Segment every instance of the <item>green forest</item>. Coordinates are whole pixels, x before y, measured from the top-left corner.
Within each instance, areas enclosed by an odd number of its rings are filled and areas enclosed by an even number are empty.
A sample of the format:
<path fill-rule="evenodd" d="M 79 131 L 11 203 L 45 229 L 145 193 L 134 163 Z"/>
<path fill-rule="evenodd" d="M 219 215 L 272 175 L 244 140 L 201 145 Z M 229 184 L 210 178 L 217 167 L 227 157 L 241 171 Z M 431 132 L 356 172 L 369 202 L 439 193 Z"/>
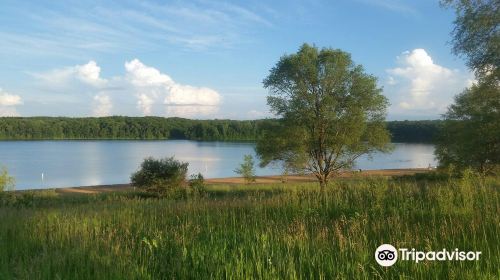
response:
<path fill-rule="evenodd" d="M 277 121 L 273 119 L 251 120 L 194 120 L 179 118 L 147 117 L 130 117 L 114 116 L 112 117 L 88 118 L 49 117 L 6 117 L 0 118 L 0 140 L 57 140 L 70 139 L 74 140 L 81 139 L 136 139 L 147 140 L 170 139 L 181 139 L 215 141 L 253 141 L 257 139 L 265 126 Z M 402 142 L 425 143 L 433 142 L 440 125 L 442 121 L 436 120 L 429 121 L 387 121 L 387 127 L 391 134 L 393 142 Z"/>

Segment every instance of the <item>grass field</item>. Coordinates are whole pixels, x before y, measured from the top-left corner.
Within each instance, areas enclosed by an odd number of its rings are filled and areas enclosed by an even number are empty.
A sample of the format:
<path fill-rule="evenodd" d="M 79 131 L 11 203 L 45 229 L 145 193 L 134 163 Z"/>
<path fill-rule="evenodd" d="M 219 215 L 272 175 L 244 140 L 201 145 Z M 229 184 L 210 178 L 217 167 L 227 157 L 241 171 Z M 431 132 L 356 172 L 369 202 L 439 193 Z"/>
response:
<path fill-rule="evenodd" d="M 312 183 L 239 186 L 219 185 L 209 186 L 207 196 L 182 199 L 165 199 L 143 198 L 135 193 L 127 192 L 92 195 L 64 195 L 51 191 L 28 192 L 1 196 L 0 211 L 0 279 L 316 279 L 500 279 L 500 178 L 479 178 L 470 174 L 461 179 L 446 179 L 436 180 L 409 178 L 351 178 L 334 181 L 325 193 L 320 192 L 317 185 Z M 374 260 L 375 249 L 385 242 L 395 246 L 428 250 L 456 249 L 482 251 L 481 260 L 475 261 L 420 262 L 399 261 L 392 267 L 381 267 Z"/>

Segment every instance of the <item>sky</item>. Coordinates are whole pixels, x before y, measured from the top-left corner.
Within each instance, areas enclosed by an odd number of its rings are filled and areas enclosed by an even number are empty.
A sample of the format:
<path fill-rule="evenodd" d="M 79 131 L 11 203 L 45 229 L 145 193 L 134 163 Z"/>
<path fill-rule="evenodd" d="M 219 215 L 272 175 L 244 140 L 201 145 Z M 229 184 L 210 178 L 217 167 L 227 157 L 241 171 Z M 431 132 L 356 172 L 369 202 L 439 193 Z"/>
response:
<path fill-rule="evenodd" d="M 438 119 L 456 95 L 474 82 L 473 77 L 462 59 L 452 55 L 450 43 L 454 17 L 453 11 L 441 8 L 437 0 L 406 1 L 402 0 L 320 0 L 306 1 L 292 0 L 260 1 L 158 1 L 148 0 L 84 1 L 23 1 L 0 0 L 0 116 L 105 116 L 112 115 L 181 117 L 203 119 L 251 119 L 273 117 L 266 103 L 267 91 L 261 83 L 282 55 L 295 53 L 304 42 L 322 47 L 338 48 L 350 53 L 355 63 L 363 65 L 366 73 L 375 75 L 390 103 L 387 118 L 391 120 Z"/>

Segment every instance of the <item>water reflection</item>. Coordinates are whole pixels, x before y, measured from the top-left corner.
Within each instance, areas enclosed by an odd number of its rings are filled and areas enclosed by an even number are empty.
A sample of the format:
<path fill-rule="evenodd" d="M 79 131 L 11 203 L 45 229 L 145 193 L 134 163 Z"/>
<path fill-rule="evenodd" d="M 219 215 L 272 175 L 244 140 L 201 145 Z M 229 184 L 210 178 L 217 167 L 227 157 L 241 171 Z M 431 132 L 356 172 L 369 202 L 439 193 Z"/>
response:
<path fill-rule="evenodd" d="M 378 169 L 401 168 L 423 168 L 436 165 L 436 161 L 434 155 L 434 146 L 427 144 L 417 144 L 395 143 L 394 146 L 394 150 L 389 154 L 377 153 L 373 155 L 371 161 L 368 156 L 361 157 L 357 162 L 356 167 L 363 169 Z"/>
<path fill-rule="evenodd" d="M 130 174 L 135 171 L 145 157 L 161 157 L 174 156 L 179 160 L 189 162 L 189 172 L 193 174 L 199 172 L 208 178 L 235 176 L 233 171 L 241 162 L 245 154 L 254 154 L 254 143 L 220 142 L 200 142 L 180 140 L 170 141 L 4 141 L 0 142 L 0 164 L 8 167 L 11 174 L 16 177 L 16 189 L 58 187 L 123 183 L 129 182 Z M 426 167 L 430 164 L 434 166 L 436 162 L 433 155 L 434 146 L 425 144 L 396 144 L 393 152 L 389 154 L 374 154 L 372 161 L 367 157 L 360 158 L 357 163 L 357 168 L 366 169 L 380 169 Z M 257 175 L 280 174 L 279 168 L 275 166 L 262 169 L 257 167 Z M 41 176 L 42 172 L 44 174 L 43 183 Z"/>

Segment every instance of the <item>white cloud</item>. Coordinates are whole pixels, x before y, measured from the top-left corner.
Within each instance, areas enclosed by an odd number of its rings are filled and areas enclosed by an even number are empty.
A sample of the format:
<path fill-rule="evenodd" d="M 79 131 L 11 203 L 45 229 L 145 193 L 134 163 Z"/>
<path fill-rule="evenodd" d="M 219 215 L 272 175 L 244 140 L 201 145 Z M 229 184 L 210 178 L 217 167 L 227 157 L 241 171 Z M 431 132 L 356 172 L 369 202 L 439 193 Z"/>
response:
<path fill-rule="evenodd" d="M 97 87 L 100 86 L 104 85 L 105 82 L 106 84 L 106 80 L 100 78 L 100 74 L 101 68 L 97 65 L 95 61 L 89 61 L 87 64 L 75 66 L 75 71 L 78 78 L 82 81 L 86 83 Z"/>
<path fill-rule="evenodd" d="M 165 97 L 164 102 L 167 105 L 190 105 L 213 106 L 217 106 L 220 102 L 220 95 L 216 91 L 209 88 L 203 87 L 192 87 L 194 86 L 175 84 L 175 83 L 170 86 L 169 90 L 169 94 Z"/>
<path fill-rule="evenodd" d="M 7 92 L 3 91 L 0 87 L 0 106 L 11 106 L 20 105 L 22 104 L 22 100 L 20 96 L 18 95 L 11 94 Z"/>
<path fill-rule="evenodd" d="M 87 63 L 82 65 L 77 65 L 53 70 L 41 73 L 34 73 L 33 76 L 39 80 L 47 92 L 58 92 L 68 96 L 73 96 L 73 99 L 78 99 L 82 102 L 87 103 L 92 105 L 92 111 L 94 115 L 99 116 L 109 115 L 113 106 L 110 96 L 104 93 L 109 85 L 109 81 L 101 77 L 101 69 L 96 62 L 91 60 Z"/>
<path fill-rule="evenodd" d="M 14 106 L 23 104 L 23 102 L 20 96 L 18 95 L 11 94 L 7 92 L 3 91 L 0 87 L 0 116 L 19 116 L 19 114 Z"/>
<path fill-rule="evenodd" d="M 387 80 L 388 90 L 392 95 L 391 101 L 393 102 L 392 112 L 394 112 L 429 113 L 435 115 L 443 113 L 452 100 L 453 96 L 462 91 L 467 85 L 467 80 L 464 74 L 437 64 L 433 60 L 429 54 L 423 49 L 415 49 L 410 52 L 406 51 L 396 58 L 401 66 L 387 70 L 389 76 Z"/>
<path fill-rule="evenodd" d="M 101 78 L 100 75 L 101 68 L 97 64 L 95 61 L 89 61 L 87 64 L 79 65 L 57 69 L 43 73 L 38 73 L 32 74 L 37 78 L 46 84 L 52 87 L 61 88 L 65 88 L 76 82 L 82 83 L 89 86 L 94 87 L 101 87 L 105 85 L 107 81 Z"/>
<path fill-rule="evenodd" d="M 393 85 L 397 84 L 397 81 L 393 78 L 395 77 L 389 76 L 386 83 L 389 85 Z"/>
<path fill-rule="evenodd" d="M 169 116 L 192 117 L 202 117 L 217 114 L 221 101 L 221 95 L 213 89 L 177 83 L 168 75 L 153 67 L 145 65 L 138 58 L 124 63 L 125 74 L 107 79 L 101 77 L 101 69 L 95 61 L 90 61 L 85 64 L 57 69 L 41 73 L 33 74 L 42 84 L 41 90 L 50 93 L 39 97 L 37 102 L 44 103 L 49 98 L 75 104 L 81 104 L 80 108 L 98 116 L 102 116 L 124 112 L 124 108 L 130 109 L 134 104 L 143 115 L 162 114 Z M 114 106 L 115 102 L 121 106 Z M 131 114 L 128 110 L 126 114 Z"/>
<path fill-rule="evenodd" d="M 6 107 L 0 106 L 0 117 L 15 117 L 20 116 L 20 115 L 14 107 Z"/>
<path fill-rule="evenodd" d="M 160 73 L 160 71 L 155 68 L 146 66 L 137 59 L 125 63 L 125 68 L 127 72 L 130 82 L 134 85 L 139 87 L 156 86 L 160 86 L 173 83 L 173 80 L 167 75 Z"/>
<path fill-rule="evenodd" d="M 94 98 L 94 102 L 96 103 L 96 107 L 94 109 L 94 115 L 97 116 L 109 116 L 112 108 L 113 106 L 111 100 L 111 98 L 107 95 L 99 94 L 101 95 L 95 95 Z"/>
<path fill-rule="evenodd" d="M 189 117 L 214 114 L 218 109 L 221 99 L 219 93 L 212 89 L 204 87 L 196 87 L 188 85 L 178 84 L 169 76 L 160 72 L 158 69 L 145 65 L 137 59 L 125 63 L 126 74 L 126 78 L 134 88 L 134 91 L 137 98 L 137 106 L 145 116 L 152 113 L 152 107 L 157 103 L 159 99 L 163 99 L 163 104 L 167 106 L 167 114 L 170 116 L 178 116 Z"/>
<path fill-rule="evenodd" d="M 66 4 L 55 1 L 49 9 L 46 4 L 36 2 L 30 3 L 30 11 L 7 5 L 2 6 L 5 10 L 4 14 L 12 15 L 2 22 L 0 55 L 9 56 L 13 54 L 40 57 L 67 57 L 77 59 L 88 52 L 111 53 L 121 52 L 134 53 L 138 51 L 155 51 L 168 45 L 177 50 L 205 50 L 226 48 L 249 41 L 255 27 L 268 28 L 273 26 L 270 12 L 261 6 L 249 3 L 235 4 L 205 1 L 180 1 L 172 3 L 159 3 L 155 1 L 103 2 L 94 3 L 91 8 L 87 3 L 74 2 L 69 9 Z M 15 19 L 21 17 L 26 24 L 22 28 Z"/>
<path fill-rule="evenodd" d="M 144 93 L 140 93 L 142 94 L 137 95 L 137 100 L 138 98 L 137 105 L 137 106 L 141 111 L 144 115 L 150 115 L 152 112 L 152 106 L 154 105 L 155 101 L 153 98 Z"/>
<path fill-rule="evenodd" d="M 219 108 L 215 106 L 194 106 L 190 105 L 186 106 L 180 105 L 176 105 L 178 106 L 167 106 L 166 109 L 166 115 L 169 116 L 173 116 L 189 118 L 193 118 L 203 116 L 213 115 L 217 113 Z"/>

